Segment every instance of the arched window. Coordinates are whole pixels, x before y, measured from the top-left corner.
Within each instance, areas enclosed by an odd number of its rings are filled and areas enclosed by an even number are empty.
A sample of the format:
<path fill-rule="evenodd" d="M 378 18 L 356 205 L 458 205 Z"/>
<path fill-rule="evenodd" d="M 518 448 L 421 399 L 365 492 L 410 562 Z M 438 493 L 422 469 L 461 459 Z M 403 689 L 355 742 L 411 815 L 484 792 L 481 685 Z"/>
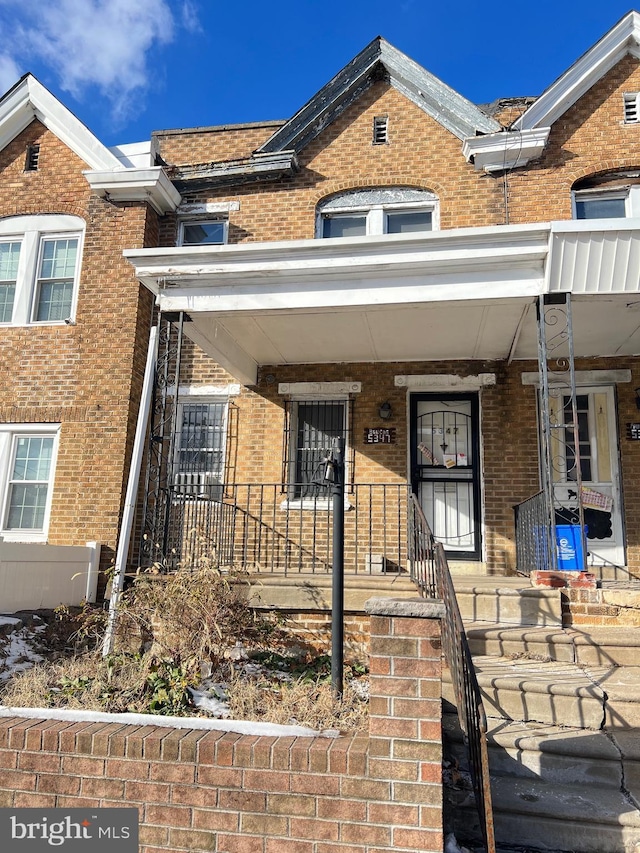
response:
<path fill-rule="evenodd" d="M 573 215 L 575 219 L 625 218 L 640 216 L 640 168 L 610 172 L 586 177 L 575 183 L 572 189 Z"/>
<path fill-rule="evenodd" d="M 85 222 L 78 217 L 67 215 L 43 215 L 17 216 L 0 220 L 0 324 L 20 325 L 62 323 L 74 320 L 82 245 Z"/>
<path fill-rule="evenodd" d="M 359 236 L 432 231 L 439 227 L 437 196 L 425 190 L 403 187 L 386 187 L 353 190 L 332 196 L 318 204 L 317 215 L 316 236 L 322 238 Z"/>

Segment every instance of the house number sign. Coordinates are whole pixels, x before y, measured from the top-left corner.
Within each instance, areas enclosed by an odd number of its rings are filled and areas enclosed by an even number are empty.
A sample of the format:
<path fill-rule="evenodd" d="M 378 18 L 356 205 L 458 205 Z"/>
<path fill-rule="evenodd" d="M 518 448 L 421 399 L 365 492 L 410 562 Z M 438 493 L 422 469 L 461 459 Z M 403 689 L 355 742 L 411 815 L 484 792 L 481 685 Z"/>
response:
<path fill-rule="evenodd" d="M 627 438 L 630 440 L 640 440 L 640 423 L 627 423 Z"/>
<path fill-rule="evenodd" d="M 377 428 L 364 428 L 364 444 L 396 444 L 396 428 Z"/>

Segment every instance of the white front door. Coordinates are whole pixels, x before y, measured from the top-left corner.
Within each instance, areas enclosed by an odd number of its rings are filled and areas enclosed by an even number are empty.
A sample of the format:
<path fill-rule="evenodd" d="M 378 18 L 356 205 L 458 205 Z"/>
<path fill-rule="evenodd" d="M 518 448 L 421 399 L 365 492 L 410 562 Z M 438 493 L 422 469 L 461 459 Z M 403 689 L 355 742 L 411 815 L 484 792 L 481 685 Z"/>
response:
<path fill-rule="evenodd" d="M 578 387 L 576 392 L 579 452 L 582 478 L 584 518 L 587 529 L 587 564 L 593 566 L 614 565 L 621 566 L 625 564 L 624 541 L 614 387 Z M 556 523 L 560 524 L 575 521 L 574 513 L 577 506 L 576 472 L 573 428 L 552 431 L 551 450 L 556 502 Z M 550 414 L 552 423 L 561 424 L 571 422 L 570 398 L 560 390 L 551 389 Z"/>

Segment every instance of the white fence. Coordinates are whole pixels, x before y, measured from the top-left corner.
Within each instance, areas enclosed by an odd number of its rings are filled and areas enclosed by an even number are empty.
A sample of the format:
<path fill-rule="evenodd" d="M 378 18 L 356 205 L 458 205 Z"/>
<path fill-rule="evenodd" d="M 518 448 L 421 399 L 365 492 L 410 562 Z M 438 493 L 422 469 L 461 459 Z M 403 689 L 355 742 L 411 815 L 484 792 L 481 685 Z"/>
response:
<path fill-rule="evenodd" d="M 0 613 L 11 613 L 23 610 L 46 608 L 54 608 L 62 604 L 73 606 L 86 601 L 95 602 L 99 566 L 100 542 L 89 542 L 84 546 L 66 546 L 10 542 L 0 540 Z"/>

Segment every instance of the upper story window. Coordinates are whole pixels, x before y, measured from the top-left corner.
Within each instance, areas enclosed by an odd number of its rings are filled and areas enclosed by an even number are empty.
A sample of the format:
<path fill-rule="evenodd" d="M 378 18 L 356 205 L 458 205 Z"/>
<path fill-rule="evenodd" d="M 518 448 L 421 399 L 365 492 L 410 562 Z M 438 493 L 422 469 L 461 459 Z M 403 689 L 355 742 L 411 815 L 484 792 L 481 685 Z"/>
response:
<path fill-rule="evenodd" d="M 608 173 L 595 176 L 590 176 L 577 182 L 573 188 L 573 214 L 575 219 L 584 220 L 591 219 L 640 217 L 640 171 L 625 171 Z"/>
<path fill-rule="evenodd" d="M 594 194 L 575 194 L 575 219 L 623 218 L 627 216 L 628 193 L 598 193 Z"/>
<path fill-rule="evenodd" d="M 438 228 L 438 198 L 428 191 L 402 187 L 392 187 L 352 191 L 334 196 L 320 204 L 318 208 L 317 236 L 323 238 L 423 232 L 434 230 Z"/>
<path fill-rule="evenodd" d="M 228 231 L 228 220 L 220 218 L 218 219 L 183 221 L 180 223 L 178 243 L 181 246 L 216 245 L 226 243 Z"/>
<path fill-rule="evenodd" d="M 62 215 L 17 216 L 0 221 L 0 323 L 17 325 L 62 323 L 72 321 L 75 313 L 84 222 L 77 217 Z"/>

